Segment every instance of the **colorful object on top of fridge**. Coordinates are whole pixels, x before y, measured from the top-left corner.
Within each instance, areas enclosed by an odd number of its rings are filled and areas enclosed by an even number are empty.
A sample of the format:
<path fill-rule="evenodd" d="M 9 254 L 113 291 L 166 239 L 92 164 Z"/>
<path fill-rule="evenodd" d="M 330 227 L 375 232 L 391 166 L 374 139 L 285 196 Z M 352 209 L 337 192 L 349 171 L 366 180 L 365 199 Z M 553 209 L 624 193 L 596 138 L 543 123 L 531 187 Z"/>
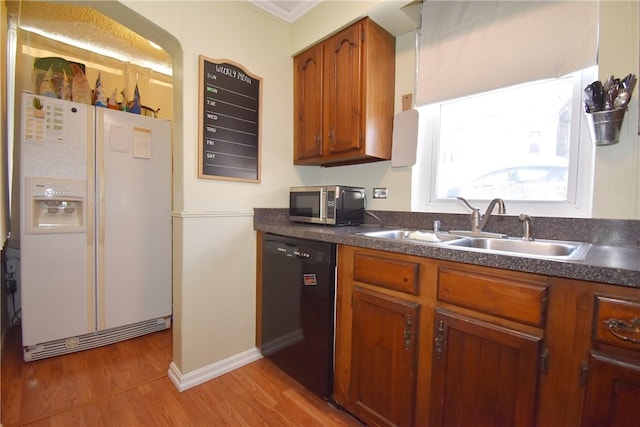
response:
<path fill-rule="evenodd" d="M 129 111 L 128 109 L 128 105 L 126 93 L 126 89 L 122 89 L 120 93 L 122 97 L 122 102 L 119 103 L 119 108 L 123 111 Z"/>
<path fill-rule="evenodd" d="M 85 75 L 83 70 L 76 64 L 72 63 L 71 66 L 74 76 L 72 80 L 72 84 L 71 88 L 72 94 L 72 100 L 75 102 L 91 105 L 93 104 L 92 99 L 92 93 L 87 79 Z"/>
<path fill-rule="evenodd" d="M 62 84 L 58 98 L 64 100 L 72 100 L 72 82 L 73 76 L 69 75 L 64 69 L 63 71 L 63 80 Z"/>
<path fill-rule="evenodd" d="M 104 89 L 101 80 L 101 75 L 99 72 L 97 77 L 95 89 L 94 93 L 95 97 L 95 106 L 98 107 L 107 107 L 107 98 L 104 92 Z"/>
<path fill-rule="evenodd" d="M 141 110 L 140 95 L 137 83 L 136 84 L 134 92 L 134 98 L 128 109 L 129 111 L 130 112 L 136 114 L 140 114 Z"/>
<path fill-rule="evenodd" d="M 56 85 L 54 84 L 53 77 L 53 73 L 51 68 L 45 73 L 45 74 L 40 84 L 39 89 L 39 94 L 45 97 L 58 98 Z"/>
<path fill-rule="evenodd" d="M 70 65 L 70 62 L 62 58 L 56 57 L 46 57 L 42 58 L 38 58 L 34 60 L 34 72 L 33 77 L 34 91 L 39 95 L 54 98 L 60 98 L 59 94 L 61 94 L 63 90 L 65 75 L 71 80 L 73 77 L 73 72 Z"/>
<path fill-rule="evenodd" d="M 27 93 L 22 95 L 20 154 L 20 240 L 23 353 L 26 362 L 104 345 L 170 327 L 172 310 L 171 233 L 171 122 Z"/>
<path fill-rule="evenodd" d="M 117 100 L 117 86 L 112 92 L 112 93 L 107 99 L 107 104 L 108 108 L 116 110 L 119 110 L 120 108 L 118 104 L 119 104 Z"/>
<path fill-rule="evenodd" d="M 67 100 L 100 107 L 106 107 L 141 115 L 143 109 L 156 117 L 159 110 L 142 105 L 137 80 L 135 86 L 133 100 L 128 100 L 126 89 L 122 89 L 119 93 L 122 97 L 122 101 L 118 101 L 118 90 L 116 85 L 110 97 L 106 95 L 100 72 L 97 77 L 94 90 L 92 91 L 86 76 L 85 65 L 80 63 L 73 62 L 57 57 L 37 58 L 34 62 L 34 90 L 35 94 L 45 97 Z"/>

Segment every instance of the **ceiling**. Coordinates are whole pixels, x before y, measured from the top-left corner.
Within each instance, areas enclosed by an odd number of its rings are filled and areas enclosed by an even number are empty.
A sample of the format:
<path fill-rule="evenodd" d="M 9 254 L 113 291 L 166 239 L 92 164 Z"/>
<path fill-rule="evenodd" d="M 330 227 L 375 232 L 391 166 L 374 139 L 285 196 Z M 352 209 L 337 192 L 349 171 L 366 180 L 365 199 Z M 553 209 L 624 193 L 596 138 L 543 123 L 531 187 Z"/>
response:
<path fill-rule="evenodd" d="M 388 31 L 395 36 L 414 30 L 419 27 L 421 19 L 421 5 L 423 0 L 397 0 L 391 1 L 381 2 L 379 6 L 370 12 L 368 16 Z M 287 0 L 283 1 L 273 0 L 248 0 L 253 4 L 263 9 L 289 23 L 293 23 L 316 6 L 323 1 L 333 1 L 331 0 Z"/>
<path fill-rule="evenodd" d="M 322 1 L 323 0 L 304 0 L 288 1 L 266 0 L 248 0 L 253 4 L 267 11 L 289 23 L 292 23 L 302 16 Z"/>
<path fill-rule="evenodd" d="M 39 34 L 45 37 L 108 56 L 133 62 L 167 74 L 171 74 L 172 60 L 164 50 L 152 47 L 147 40 L 131 30 L 90 7 L 59 2 L 21 1 L 7 0 L 9 13 L 15 20 L 21 29 Z M 323 0 L 288 0 L 284 1 L 272 0 L 248 0 L 253 4 L 291 24 Z"/>
<path fill-rule="evenodd" d="M 68 3 L 56 2 L 25 1 L 7 0 L 9 14 L 23 30 L 37 33 L 45 37 L 95 52 L 99 54 L 135 63 L 155 70 L 165 74 L 171 74 L 172 60 L 164 50 L 151 47 L 148 40 L 92 8 Z M 395 36 L 416 28 L 419 24 L 420 8 L 421 0 L 400 0 L 384 2 L 370 14 L 371 18 Z M 248 0 L 253 4 L 289 23 L 293 23 L 320 3 L 327 0 Z"/>
<path fill-rule="evenodd" d="M 172 59 L 164 50 L 153 47 L 148 40 L 142 37 L 135 32 L 99 12 L 93 8 L 65 3 L 54 3 L 35 1 L 7 1 L 8 12 L 22 30 L 103 55 L 147 67 L 166 74 L 171 73 L 172 65 Z"/>

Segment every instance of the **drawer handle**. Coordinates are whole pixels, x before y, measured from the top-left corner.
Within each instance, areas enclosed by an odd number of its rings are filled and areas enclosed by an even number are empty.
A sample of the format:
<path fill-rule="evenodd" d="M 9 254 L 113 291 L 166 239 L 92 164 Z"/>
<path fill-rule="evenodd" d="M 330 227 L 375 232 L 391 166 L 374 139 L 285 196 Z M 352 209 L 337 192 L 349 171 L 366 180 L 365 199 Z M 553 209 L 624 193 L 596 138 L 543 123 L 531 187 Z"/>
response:
<path fill-rule="evenodd" d="M 607 325 L 610 332 L 612 334 L 616 337 L 622 340 L 627 341 L 634 343 L 640 344 L 640 339 L 627 336 L 629 334 L 640 334 L 640 318 L 635 318 L 631 319 L 630 323 L 617 319 L 610 319 L 603 322 Z"/>

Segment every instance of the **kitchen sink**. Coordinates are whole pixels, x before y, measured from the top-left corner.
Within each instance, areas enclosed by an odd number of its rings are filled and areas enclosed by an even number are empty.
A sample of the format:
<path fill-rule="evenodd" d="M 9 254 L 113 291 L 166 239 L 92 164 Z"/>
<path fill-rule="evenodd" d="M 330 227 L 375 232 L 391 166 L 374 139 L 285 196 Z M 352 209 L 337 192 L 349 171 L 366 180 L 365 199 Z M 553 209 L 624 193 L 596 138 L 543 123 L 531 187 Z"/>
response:
<path fill-rule="evenodd" d="M 587 243 L 550 240 L 531 240 L 531 241 L 514 238 L 492 238 L 470 237 L 449 242 L 448 245 L 461 247 L 478 249 L 490 252 L 498 252 L 522 255 L 536 257 L 543 257 L 578 260 L 584 258 L 591 245 Z"/>
<path fill-rule="evenodd" d="M 524 240 L 519 238 L 497 237 L 485 237 L 458 235 L 446 232 L 425 231 L 406 229 L 388 229 L 369 232 L 356 233 L 359 235 L 377 238 L 443 246 L 459 249 L 464 249 L 478 252 L 497 253 L 522 256 L 527 257 L 572 260 L 583 260 L 591 245 L 589 243 L 555 240 Z"/>
<path fill-rule="evenodd" d="M 395 240 L 402 240 L 426 243 L 439 243 L 461 240 L 465 237 L 440 232 L 405 229 L 390 229 L 388 230 L 383 230 L 368 232 L 356 233 L 360 235 L 371 237 Z"/>

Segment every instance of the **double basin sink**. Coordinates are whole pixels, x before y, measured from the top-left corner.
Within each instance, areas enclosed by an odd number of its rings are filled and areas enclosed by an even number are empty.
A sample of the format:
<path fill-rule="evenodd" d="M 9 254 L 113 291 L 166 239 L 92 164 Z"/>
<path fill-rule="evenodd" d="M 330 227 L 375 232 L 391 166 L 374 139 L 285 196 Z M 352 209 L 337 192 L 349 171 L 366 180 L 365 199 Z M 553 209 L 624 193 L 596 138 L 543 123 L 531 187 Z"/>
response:
<path fill-rule="evenodd" d="M 503 254 L 530 257 L 563 260 L 583 260 L 591 245 L 587 243 L 556 240 L 531 240 L 495 235 L 491 233 L 480 233 L 465 235 L 464 231 L 457 235 L 455 231 L 449 232 L 440 232 L 403 229 L 388 229 L 368 232 L 356 233 L 362 236 L 414 243 L 469 250 L 479 252 Z"/>

